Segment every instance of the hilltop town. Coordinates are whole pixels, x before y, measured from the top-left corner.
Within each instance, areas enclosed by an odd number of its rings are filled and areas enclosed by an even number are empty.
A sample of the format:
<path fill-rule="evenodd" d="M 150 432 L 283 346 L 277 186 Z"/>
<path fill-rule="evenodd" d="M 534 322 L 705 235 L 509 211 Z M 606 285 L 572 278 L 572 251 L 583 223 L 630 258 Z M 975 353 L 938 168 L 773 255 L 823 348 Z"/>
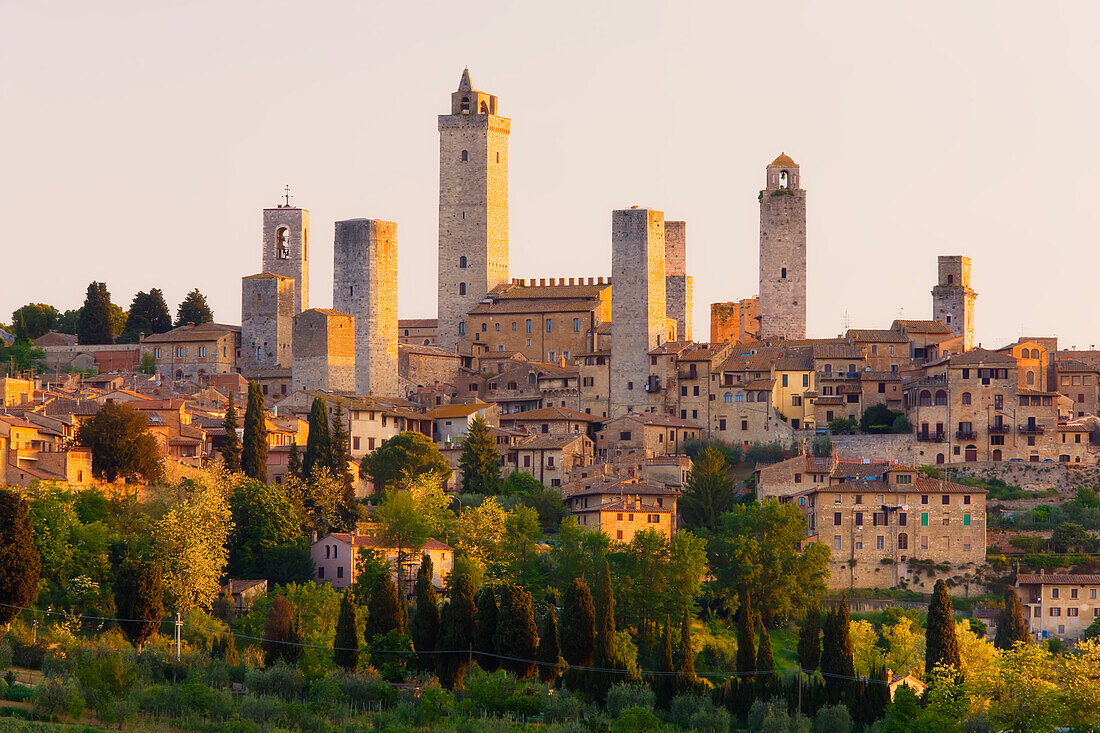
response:
<path fill-rule="evenodd" d="M 19 309 L 3 335 L 11 366 L 0 386 L 0 480 L 31 495 L 53 485 L 73 490 L 135 488 L 139 499 L 162 498 L 155 485 L 208 477 L 247 454 L 263 465 L 242 471 L 269 487 L 281 487 L 312 517 L 310 464 L 320 460 L 318 430 L 324 430 L 330 471 L 349 493 L 333 503 L 333 518 L 312 522 L 305 562 L 310 580 L 339 590 L 355 587 L 364 547 L 388 558 L 401 597 L 418 600 L 427 582 L 443 593 L 469 547 L 438 531 L 407 547 L 386 532 L 377 507 L 400 482 L 381 473 L 386 446 L 420 446 L 445 460 L 437 488 L 460 505 L 464 496 L 509 494 L 504 485 L 547 493 L 559 512 L 537 517 L 558 548 L 557 532 L 601 533 L 608 547 L 631 552 L 654 534 L 668 544 L 681 532 L 720 535 L 718 519 L 700 519 L 702 463 L 728 488 L 727 505 L 781 506 L 800 524 L 795 555 L 820 557 L 820 591 L 835 598 L 846 592 L 881 611 L 883 599 L 923 599 L 946 584 L 990 640 L 1003 607 L 966 602 L 1014 592 L 1022 605 L 1028 639 L 1078 641 L 1100 613 L 1094 502 L 1100 481 L 1100 351 L 1066 350 L 1053 335 L 1030 334 L 998 349 L 980 348 L 971 273 L 983 264 L 950 252 L 912 253 L 930 274 L 928 318 L 864 324 L 827 337 L 807 334 L 807 310 L 830 289 L 808 270 L 807 181 L 794 157 L 784 152 L 762 163 L 762 189 L 736 194 L 759 199 L 759 289 L 710 304 L 710 324 L 693 324 L 693 280 L 688 267 L 690 223 L 653 208 L 629 206 L 611 212 L 611 273 L 577 273 L 576 263 L 536 277 L 512 278 L 509 265 L 509 119 L 496 95 L 475 89 L 466 69 L 439 120 L 438 318 L 400 319 L 398 286 L 399 222 L 364 217 L 334 222 L 332 308 L 310 307 L 310 256 L 328 248 L 311 241 L 310 211 L 285 200 L 257 214 L 258 273 L 240 273 L 241 324 L 217 323 L 196 290 L 174 321 L 148 318 L 150 298 L 164 311 L 161 293 L 139 293 L 126 317 L 93 323 L 92 308 L 106 308 L 106 287 L 93 282 L 82 313 L 63 314 L 37 303 Z M 87 426 L 118 405 L 142 417 L 161 467 L 156 478 L 140 470 L 106 475 Z M 281 575 L 253 562 L 223 572 L 216 591 L 243 616 Z M 907 669 L 885 675 L 892 687 L 925 685 Z M 654 644 L 665 611 L 636 627 Z M 426 581 L 416 581 L 425 555 Z"/>

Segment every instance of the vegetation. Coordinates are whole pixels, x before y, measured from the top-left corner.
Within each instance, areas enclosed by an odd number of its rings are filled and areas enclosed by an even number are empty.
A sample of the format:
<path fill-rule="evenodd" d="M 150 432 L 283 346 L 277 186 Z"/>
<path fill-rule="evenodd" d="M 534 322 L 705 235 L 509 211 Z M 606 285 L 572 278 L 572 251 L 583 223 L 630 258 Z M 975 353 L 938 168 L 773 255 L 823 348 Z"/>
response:
<path fill-rule="evenodd" d="M 386 490 L 408 488 L 412 486 L 444 484 L 453 471 L 431 438 L 415 432 L 404 432 L 382 442 L 380 446 L 361 460 L 360 475 L 365 479 L 373 482 L 377 492 L 382 493 Z"/>
<path fill-rule="evenodd" d="M 81 423 L 75 439 L 81 445 L 90 449 L 92 454 L 92 471 L 94 476 L 111 484 L 119 478 L 130 481 L 140 477 L 149 482 L 156 482 L 162 475 L 161 451 L 153 435 L 149 432 L 147 418 L 128 404 L 108 401 L 93 417 Z"/>
<path fill-rule="evenodd" d="M 871 406 L 864 411 L 859 423 L 860 431 L 864 433 L 874 434 L 893 433 L 911 433 L 911 427 L 903 412 L 892 411 L 884 404 L 880 403 Z"/>
<path fill-rule="evenodd" d="M 224 466 L 227 471 L 234 473 L 241 470 L 241 440 L 237 432 L 238 428 L 238 417 L 232 393 L 229 393 L 223 425 L 225 433 L 225 439 L 221 451 Z"/>
<path fill-rule="evenodd" d="M 500 468 L 500 455 L 496 448 L 487 422 L 479 416 L 474 418 L 470 423 L 459 464 L 462 472 L 463 492 L 489 495 L 500 494 L 501 483 Z"/>
<path fill-rule="evenodd" d="M 12 314 L 12 331 L 17 340 L 33 341 L 48 332 L 55 329 L 60 315 L 55 307 L 42 303 L 30 303 L 15 310 Z"/>
<path fill-rule="evenodd" d="M 172 320 L 161 289 L 153 288 L 148 292 L 140 291 L 135 294 L 126 317 L 125 326 L 118 340 L 123 343 L 137 343 L 143 334 L 147 336 L 166 332 L 172 329 Z"/>
<path fill-rule="evenodd" d="M 183 301 L 178 306 L 175 326 L 178 327 L 190 324 L 198 325 L 214 321 L 212 312 L 208 305 L 204 295 L 196 288 L 189 292 Z"/>
<path fill-rule="evenodd" d="M 130 559 L 119 570 L 114 589 L 114 598 L 117 611 L 120 617 L 119 626 L 134 647 L 140 652 L 145 642 L 157 631 L 164 614 L 163 596 L 164 592 L 161 568 L 155 562 L 139 559 Z"/>
<path fill-rule="evenodd" d="M 79 319 L 76 328 L 78 343 L 85 345 L 110 344 L 114 342 L 114 332 L 110 294 L 105 283 L 93 281 L 88 287 L 84 304 L 80 310 Z"/>
<path fill-rule="evenodd" d="M 41 568 L 41 558 L 34 542 L 27 503 L 19 493 L 11 489 L 0 487 L 0 623 L 7 627 L 23 607 L 29 604 L 35 599 Z"/>
<path fill-rule="evenodd" d="M 693 459 L 684 490 L 678 505 L 685 528 L 694 529 L 702 528 L 711 531 L 716 530 L 719 517 L 732 509 L 736 502 L 736 497 L 731 469 L 727 456 L 714 447 L 707 447 Z"/>
<path fill-rule="evenodd" d="M 261 482 L 266 481 L 267 461 L 267 430 L 263 396 L 260 385 L 252 380 L 249 384 L 248 398 L 244 423 L 244 436 L 242 449 L 241 468 L 245 475 Z"/>

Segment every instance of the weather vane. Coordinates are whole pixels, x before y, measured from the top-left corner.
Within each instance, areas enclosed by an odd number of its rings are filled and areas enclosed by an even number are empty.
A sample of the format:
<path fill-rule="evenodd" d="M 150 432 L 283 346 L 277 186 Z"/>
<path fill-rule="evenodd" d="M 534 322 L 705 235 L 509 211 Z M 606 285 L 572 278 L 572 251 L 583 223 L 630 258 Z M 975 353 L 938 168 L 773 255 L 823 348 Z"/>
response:
<path fill-rule="evenodd" d="M 289 184 L 285 188 L 284 196 L 285 196 L 286 207 L 290 208 L 290 199 L 291 197 Z"/>

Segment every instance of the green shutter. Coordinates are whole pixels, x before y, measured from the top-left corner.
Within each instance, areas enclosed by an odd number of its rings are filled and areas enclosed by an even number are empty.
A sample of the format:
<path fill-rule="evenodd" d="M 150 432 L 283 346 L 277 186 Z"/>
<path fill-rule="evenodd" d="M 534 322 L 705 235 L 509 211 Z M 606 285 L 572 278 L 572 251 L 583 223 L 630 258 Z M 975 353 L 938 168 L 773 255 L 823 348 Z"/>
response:
<path fill-rule="evenodd" d="M 971 524 L 971 515 L 969 514 L 964 514 L 963 522 L 964 526 L 970 526 Z"/>
<path fill-rule="evenodd" d="M 928 514 L 926 513 L 922 513 L 921 516 L 921 525 L 923 526 L 927 526 L 928 524 Z"/>

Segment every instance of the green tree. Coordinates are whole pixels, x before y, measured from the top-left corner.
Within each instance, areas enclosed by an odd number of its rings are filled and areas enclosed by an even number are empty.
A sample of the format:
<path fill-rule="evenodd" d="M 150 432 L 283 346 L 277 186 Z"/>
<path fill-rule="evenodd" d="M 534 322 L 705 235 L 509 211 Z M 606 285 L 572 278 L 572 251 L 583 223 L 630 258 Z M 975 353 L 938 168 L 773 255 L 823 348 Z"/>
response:
<path fill-rule="evenodd" d="M 81 309 L 69 309 L 60 314 L 57 320 L 56 330 L 61 333 L 72 335 L 77 335 L 81 313 Z"/>
<path fill-rule="evenodd" d="M 156 372 L 156 361 L 152 352 L 147 351 L 142 353 L 139 365 L 138 372 L 147 375 L 154 375 Z"/>
<path fill-rule="evenodd" d="M 44 350 L 35 346 L 27 340 L 18 340 L 9 347 L 0 342 L 0 362 L 3 366 L 6 373 L 12 376 L 16 376 L 27 373 L 39 374 L 45 371 L 46 365 L 46 354 Z"/>
<path fill-rule="evenodd" d="M 409 633 L 420 664 L 425 669 L 430 669 L 434 661 L 434 653 L 437 648 L 440 630 L 440 614 L 435 590 L 432 584 L 433 566 L 429 553 L 424 553 L 417 575 L 415 590 L 415 612 L 411 620 Z"/>
<path fill-rule="evenodd" d="M 293 641 L 291 637 L 291 630 L 294 620 L 294 610 L 292 604 L 284 596 L 276 595 L 273 600 L 265 625 L 261 645 L 264 655 L 265 666 L 269 667 L 273 665 L 280 659 L 294 658 L 295 652 L 288 643 Z"/>
<path fill-rule="evenodd" d="M 730 467 L 724 455 L 715 447 L 708 447 L 699 455 L 693 459 L 684 490 L 678 504 L 686 529 L 703 528 L 712 531 L 717 529 L 719 517 L 733 508 L 736 503 L 735 484 Z"/>
<path fill-rule="evenodd" d="M 771 499 L 764 502 L 738 506 L 720 517 L 717 531 L 708 548 L 709 565 L 717 581 L 713 587 L 729 609 L 734 610 L 739 599 L 751 596 L 754 608 L 765 615 L 765 621 L 772 617 L 792 615 L 808 607 L 824 594 L 826 568 L 829 558 L 829 548 L 821 543 L 812 543 L 802 552 L 799 548 L 805 538 L 805 520 L 796 504 L 784 504 Z"/>
<path fill-rule="evenodd" d="M 546 614 L 543 626 L 538 635 L 539 641 L 536 658 L 539 663 L 538 673 L 543 682 L 551 686 L 561 674 L 563 670 L 563 666 L 558 637 L 556 617 L 554 607 L 550 606 Z"/>
<path fill-rule="evenodd" d="M 450 601 L 445 606 L 440 618 L 440 645 L 443 649 L 455 651 L 472 649 L 475 633 L 475 619 L 477 611 L 474 586 L 471 579 L 466 572 L 451 575 Z M 462 678 L 469 661 L 467 655 L 450 654 L 440 656 L 437 664 L 441 682 L 449 687 L 454 687 Z"/>
<path fill-rule="evenodd" d="M 1055 552 L 1088 552 L 1092 550 L 1095 541 L 1092 534 L 1079 523 L 1066 521 L 1059 524 L 1053 530 L 1051 539 Z"/>
<path fill-rule="evenodd" d="M 829 611 L 823 624 L 822 651 L 820 664 L 821 672 L 825 676 L 827 696 L 834 705 L 841 700 L 849 685 L 849 679 L 855 676 L 854 650 L 850 634 L 850 618 L 846 599 L 842 599 L 841 605 Z"/>
<path fill-rule="evenodd" d="M 953 615 L 951 599 L 944 581 L 940 579 L 935 585 L 928 612 L 926 631 L 926 677 L 930 679 L 934 670 L 938 667 L 950 667 L 957 671 L 962 671 L 962 666 L 955 622 Z"/>
<path fill-rule="evenodd" d="M 162 570 L 155 562 L 139 559 L 129 559 L 121 566 L 114 584 L 114 596 L 117 613 L 120 618 L 119 625 L 133 646 L 140 652 L 144 644 L 157 630 L 164 615 Z"/>
<path fill-rule="evenodd" d="M 777 677 L 773 673 L 775 669 L 775 664 L 770 635 L 762 620 L 759 624 L 756 655 L 756 669 L 759 673 L 756 678 L 761 699 L 769 699 L 778 689 Z"/>
<path fill-rule="evenodd" d="M 874 434 L 878 433 L 907 432 L 909 428 L 908 423 L 903 413 L 890 410 L 884 403 L 878 403 L 866 409 L 860 420 L 860 428 L 861 432 Z"/>
<path fill-rule="evenodd" d="M 605 559 L 602 572 L 599 576 L 593 598 L 595 609 L 595 622 L 596 642 L 594 654 L 594 662 L 596 666 L 608 668 L 616 666 L 617 662 L 616 649 L 615 599 L 611 578 L 609 564 Z"/>
<path fill-rule="evenodd" d="M 1019 597 L 1014 588 L 1008 587 L 1004 594 L 1004 608 L 999 612 L 997 620 L 997 628 L 994 643 L 997 648 L 1004 650 L 1010 649 L 1018 641 L 1026 643 L 1030 642 L 1029 628 Z"/>
<path fill-rule="evenodd" d="M 686 690 L 692 688 L 697 683 L 694 662 L 695 654 L 691 640 L 689 615 L 685 610 L 681 625 L 677 667 L 677 683 L 680 688 Z"/>
<path fill-rule="evenodd" d="M 225 441 L 222 446 L 221 453 L 226 471 L 237 474 L 241 469 L 241 440 L 237 432 L 238 426 L 238 417 L 232 393 L 229 393 L 223 425 L 225 432 Z"/>
<path fill-rule="evenodd" d="M 112 344 L 114 339 L 110 294 L 105 283 L 93 281 L 88 287 L 85 301 L 80 313 L 77 329 L 78 343 L 83 345 Z"/>
<path fill-rule="evenodd" d="M 272 584 L 306 580 L 313 575 L 308 540 L 301 530 L 301 516 L 298 510 L 279 488 L 253 480 L 239 482 L 233 489 L 229 501 L 233 527 L 228 536 L 228 571 L 231 577 L 264 578 Z"/>
<path fill-rule="evenodd" d="M 756 668 L 756 654 L 754 638 L 755 616 L 753 611 L 751 597 L 747 596 L 742 600 L 739 613 L 736 661 L 736 670 L 740 675 L 744 675 L 743 679 L 749 679 Z"/>
<path fill-rule="evenodd" d="M 52 306 L 42 303 L 29 303 L 12 312 L 12 322 L 13 332 L 17 339 L 34 340 L 56 328 L 59 315 L 58 311 Z"/>
<path fill-rule="evenodd" d="M 389 491 L 377 511 L 376 517 L 380 527 L 379 535 L 397 551 L 398 582 L 401 587 L 405 587 L 404 565 L 410 553 L 419 551 L 430 536 L 431 527 L 429 518 L 418 504 L 414 495 L 408 491 Z"/>
<path fill-rule="evenodd" d="M 327 406 L 324 399 L 318 397 L 313 400 L 308 423 L 308 437 L 302 463 L 303 474 L 307 477 L 311 475 L 315 465 L 332 469 L 332 447 L 327 410 Z"/>
<path fill-rule="evenodd" d="M 332 419 L 331 440 L 331 460 L 334 476 L 340 487 L 340 499 L 339 512 L 341 528 L 348 532 L 354 529 L 358 516 L 358 504 L 355 494 L 353 474 L 349 467 L 351 460 L 348 429 L 344 423 L 344 411 L 338 402 Z"/>
<path fill-rule="evenodd" d="M 213 314 L 203 294 L 196 288 L 189 292 L 178 307 L 175 326 L 179 327 L 191 323 L 197 325 L 213 322 Z"/>
<path fill-rule="evenodd" d="M 583 577 L 578 577 L 568 586 L 562 597 L 561 646 L 562 657 L 571 665 L 585 667 L 592 665 L 594 656 L 596 631 L 595 624 L 595 607 L 590 589 Z"/>
<path fill-rule="evenodd" d="M 148 482 L 154 482 L 160 479 L 162 472 L 161 451 L 154 437 L 149 431 L 147 418 L 128 404 L 108 401 L 92 418 L 83 422 L 78 429 L 76 439 L 79 444 L 91 450 L 93 475 L 111 484 L 120 477 L 128 481 L 140 476 Z"/>
<path fill-rule="evenodd" d="M 815 603 L 808 608 L 799 632 L 799 637 L 797 647 L 797 653 L 800 669 L 805 672 L 811 673 L 817 669 L 820 661 L 821 651 L 821 619 L 819 606 Z"/>
<path fill-rule="evenodd" d="M 41 560 L 34 542 L 27 503 L 19 493 L 11 489 L 0 487 L 0 621 L 6 629 L 23 608 L 35 600 L 41 569 Z"/>
<path fill-rule="evenodd" d="M 267 442 L 267 429 L 263 395 L 259 383 L 250 381 L 244 424 L 244 438 L 242 448 L 241 466 L 244 474 L 249 477 L 262 482 L 266 481 L 268 447 Z"/>
<path fill-rule="evenodd" d="M 386 440 L 375 450 L 363 458 L 360 463 L 360 474 L 364 479 L 373 482 L 376 492 L 381 493 L 390 488 L 408 488 L 415 485 L 444 484 L 453 472 L 446 459 L 428 436 L 414 432 L 404 432 Z"/>
<path fill-rule="evenodd" d="M 383 637 L 392 631 L 403 635 L 405 623 L 403 607 L 398 594 L 398 589 L 391 576 L 388 574 L 378 580 L 370 594 L 365 636 L 372 644 L 375 637 Z"/>
<path fill-rule="evenodd" d="M 150 335 L 168 332 L 172 327 L 172 319 L 162 293 L 159 289 L 153 288 L 148 293 L 141 291 L 135 294 L 126 317 L 125 325 L 119 340 L 124 343 L 137 343 L 142 335 Z"/>
<path fill-rule="evenodd" d="M 477 598 L 477 609 L 473 643 L 474 651 L 478 653 L 478 664 L 487 671 L 491 672 L 496 670 L 499 665 L 495 643 L 498 623 L 498 608 L 494 586 L 487 586 L 482 588 Z"/>
<path fill-rule="evenodd" d="M 537 626 L 534 617 L 532 596 L 527 590 L 516 584 L 506 583 L 499 587 L 500 600 L 497 627 L 494 637 L 494 643 L 499 655 L 513 658 L 502 660 L 502 666 L 511 671 L 520 679 L 531 677 L 535 671 L 535 665 L 527 660 L 535 659 L 539 641 Z"/>
<path fill-rule="evenodd" d="M 350 591 L 346 589 L 341 596 L 340 613 L 337 621 L 333 645 L 334 649 L 334 664 L 350 672 L 354 671 L 358 666 L 360 642 L 356 614 L 356 608 Z"/>
<path fill-rule="evenodd" d="M 286 478 L 290 479 L 292 478 L 302 480 L 302 469 L 297 442 L 293 441 L 289 449 Z"/>
<path fill-rule="evenodd" d="M 217 599 L 228 560 L 227 540 L 232 527 L 232 516 L 229 504 L 220 487 L 207 487 L 196 483 L 191 493 L 163 516 L 155 525 L 154 534 L 157 552 L 164 575 L 165 590 L 177 611 L 184 612 L 194 608 L 208 608 Z"/>
<path fill-rule="evenodd" d="M 501 484 L 500 467 L 500 455 L 496 448 L 488 423 L 478 415 L 470 423 L 459 464 L 463 478 L 463 492 L 487 495 L 495 495 L 500 493 Z"/>

